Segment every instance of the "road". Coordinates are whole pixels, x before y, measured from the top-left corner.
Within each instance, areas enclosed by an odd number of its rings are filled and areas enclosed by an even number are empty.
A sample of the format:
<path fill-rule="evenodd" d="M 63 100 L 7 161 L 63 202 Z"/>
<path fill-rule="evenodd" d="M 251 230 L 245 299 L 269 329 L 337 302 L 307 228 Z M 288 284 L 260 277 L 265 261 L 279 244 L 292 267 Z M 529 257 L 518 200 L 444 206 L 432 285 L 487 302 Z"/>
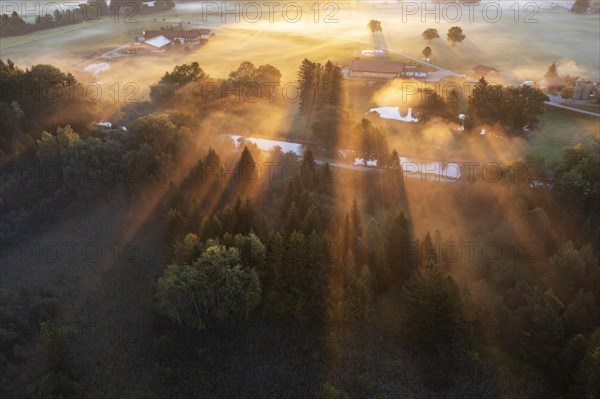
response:
<path fill-rule="evenodd" d="M 442 174 L 429 173 L 420 170 L 412 171 L 404 171 L 401 169 L 389 169 L 370 166 L 357 165 L 335 162 L 330 162 L 315 159 L 315 163 L 322 165 L 328 162 L 333 168 L 337 168 L 363 172 L 381 172 L 393 170 L 403 174 L 403 178 L 417 179 L 423 182 L 432 182 L 452 184 L 460 181 L 461 178 L 456 179 Z"/>
<path fill-rule="evenodd" d="M 579 109 L 566 106 L 550 101 L 548 101 L 544 103 L 546 104 L 557 108 L 559 108 L 587 115 L 596 117 L 600 117 L 600 114 L 589 111 Z"/>

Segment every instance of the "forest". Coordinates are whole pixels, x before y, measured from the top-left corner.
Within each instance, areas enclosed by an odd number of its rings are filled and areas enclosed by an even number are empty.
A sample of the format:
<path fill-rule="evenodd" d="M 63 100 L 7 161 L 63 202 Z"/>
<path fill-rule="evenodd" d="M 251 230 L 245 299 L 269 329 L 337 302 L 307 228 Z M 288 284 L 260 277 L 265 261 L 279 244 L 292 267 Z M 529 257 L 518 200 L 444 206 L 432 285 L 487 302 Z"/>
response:
<path fill-rule="evenodd" d="M 2 396 L 13 398 L 190 398 L 400 398 L 441 397 L 464 398 L 600 398 L 600 156 L 594 148 L 580 145 L 566 147 L 556 163 L 527 154 L 501 164 L 501 179 L 476 178 L 447 184 L 408 178 L 399 158 L 401 152 L 379 118 L 353 113 L 340 68 L 333 62 L 319 63 L 305 59 L 299 66 L 295 122 L 308 138 L 301 154 L 276 147 L 267 152 L 248 138 L 232 139 L 219 130 L 220 120 L 249 118 L 268 107 L 289 106 L 289 99 L 264 89 L 242 97 L 236 87 L 263 88 L 282 84 L 278 67 L 244 62 L 225 77 L 210 76 L 196 63 L 177 65 L 150 88 L 150 101 L 120 105 L 87 99 L 81 83 L 71 74 L 47 64 L 23 69 L 9 60 L 0 61 L 0 120 L 2 283 L 0 294 Z M 459 144 L 478 136 L 482 126 L 500 124 L 510 137 L 536 130 L 547 97 L 541 90 L 527 86 L 511 87 L 492 84 L 481 78 L 467 100 L 455 101 L 456 93 L 428 92 L 414 108 L 421 127 L 433 122 L 455 123 L 458 112 L 466 114 L 464 130 L 455 132 Z M 345 168 L 343 152 L 351 153 L 360 161 Z M 105 257 L 81 250 L 82 246 L 103 249 Z M 111 128 L 96 123 L 108 119 Z"/>

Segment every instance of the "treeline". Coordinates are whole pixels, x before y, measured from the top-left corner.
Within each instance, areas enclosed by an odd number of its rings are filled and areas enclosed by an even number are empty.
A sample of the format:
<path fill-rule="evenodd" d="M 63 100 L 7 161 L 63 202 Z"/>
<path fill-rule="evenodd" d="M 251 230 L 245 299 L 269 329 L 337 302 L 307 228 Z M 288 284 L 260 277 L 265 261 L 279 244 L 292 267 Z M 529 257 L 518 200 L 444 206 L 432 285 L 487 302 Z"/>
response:
<path fill-rule="evenodd" d="M 75 7 L 66 7 L 63 11 L 58 3 L 56 7 L 48 8 L 54 10 L 52 14 L 41 15 L 37 15 L 34 23 L 28 23 L 24 21 L 17 11 L 13 11 L 11 15 L 3 14 L 0 20 L 0 33 L 4 36 L 9 36 L 22 35 L 41 30 L 86 22 L 91 21 L 95 21 L 103 17 L 109 17 L 109 9 L 106 0 L 88 0 L 87 3 L 83 3 L 79 4 Z"/>
<path fill-rule="evenodd" d="M 78 4 L 76 7 L 67 7 L 63 10 L 60 3 L 48 8 L 54 10 L 52 14 L 40 15 L 36 16 L 34 23 L 28 23 L 19 15 L 17 11 L 13 11 L 11 15 L 3 14 L 0 18 L 0 35 L 7 37 L 8 36 L 22 35 L 41 30 L 71 25 L 84 22 L 97 21 L 103 18 L 113 18 L 117 20 L 134 18 L 138 14 L 149 13 L 167 10 L 175 7 L 174 1 L 170 0 L 157 0 L 154 7 L 148 7 L 143 4 L 145 0 L 112 1 L 109 7 L 106 0 L 87 0 L 87 2 Z"/>

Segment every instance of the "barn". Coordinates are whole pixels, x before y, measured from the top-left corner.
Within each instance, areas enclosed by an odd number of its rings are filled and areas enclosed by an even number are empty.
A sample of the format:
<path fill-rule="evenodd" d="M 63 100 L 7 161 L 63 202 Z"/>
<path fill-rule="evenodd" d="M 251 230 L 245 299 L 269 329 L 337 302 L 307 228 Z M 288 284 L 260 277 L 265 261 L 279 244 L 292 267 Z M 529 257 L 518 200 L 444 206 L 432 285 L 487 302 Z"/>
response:
<path fill-rule="evenodd" d="M 176 44 L 187 45 L 200 45 L 204 41 L 208 40 L 211 35 L 211 29 L 193 29 L 188 31 L 182 30 L 148 30 L 143 32 L 144 39 L 147 41 L 156 37 L 161 36 Z"/>
<path fill-rule="evenodd" d="M 361 59 L 357 58 L 353 59 L 349 67 L 349 76 L 352 77 L 374 78 L 391 79 L 401 77 L 404 71 L 404 62 L 372 59 Z"/>

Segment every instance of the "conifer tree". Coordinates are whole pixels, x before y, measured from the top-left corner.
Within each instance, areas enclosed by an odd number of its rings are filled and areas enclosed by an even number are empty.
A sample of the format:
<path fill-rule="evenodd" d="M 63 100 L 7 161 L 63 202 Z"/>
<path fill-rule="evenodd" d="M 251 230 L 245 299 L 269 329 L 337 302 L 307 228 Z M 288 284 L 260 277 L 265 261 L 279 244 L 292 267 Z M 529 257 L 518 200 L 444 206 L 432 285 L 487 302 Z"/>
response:
<path fill-rule="evenodd" d="M 388 224 L 386 235 L 384 239 L 384 250 L 386 262 L 390 267 L 393 277 L 397 283 L 401 283 L 407 280 L 412 274 L 416 267 L 417 261 L 417 249 L 411 233 L 408 221 L 401 210 Z"/>

